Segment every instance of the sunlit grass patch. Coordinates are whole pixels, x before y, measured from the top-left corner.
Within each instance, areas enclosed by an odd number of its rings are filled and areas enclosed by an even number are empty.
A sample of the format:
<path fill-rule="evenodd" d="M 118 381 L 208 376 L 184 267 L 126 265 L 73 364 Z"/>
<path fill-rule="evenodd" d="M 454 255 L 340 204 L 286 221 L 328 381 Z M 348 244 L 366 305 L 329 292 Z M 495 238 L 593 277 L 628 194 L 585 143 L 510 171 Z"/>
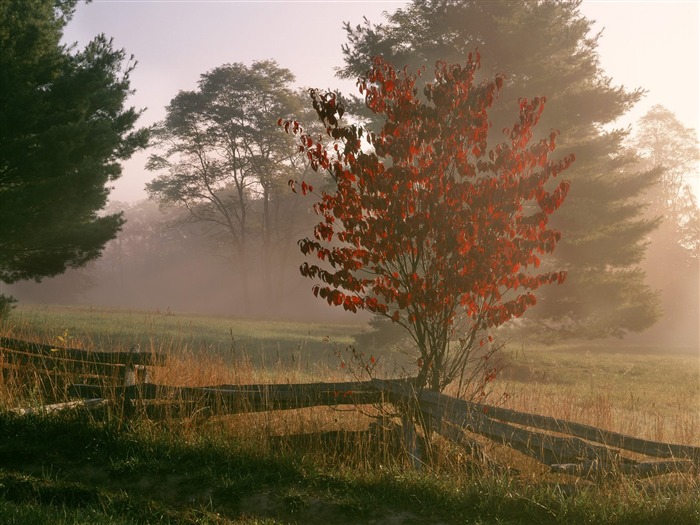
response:
<path fill-rule="evenodd" d="M 353 336 L 361 331 L 361 325 L 257 321 L 156 312 L 80 307 L 19 305 L 5 329 L 8 335 L 68 346 L 125 350 L 139 342 L 143 351 L 163 352 L 171 357 L 165 368 L 154 368 L 152 377 L 155 382 L 176 386 L 209 386 L 221 384 L 266 383 L 297 383 L 319 381 L 338 381 L 354 379 L 340 365 L 337 352 L 353 342 Z M 495 385 L 496 391 L 511 394 L 505 405 L 509 408 L 576 421 L 648 439 L 700 445 L 700 355 L 684 350 L 643 348 L 622 343 L 571 343 L 554 346 L 525 345 L 512 340 L 501 353 L 505 368 Z M 392 376 L 403 371 L 391 361 L 397 356 L 389 354 L 382 358 L 380 375 Z"/>
<path fill-rule="evenodd" d="M 505 350 L 505 366 L 497 386 L 514 394 L 506 403 L 509 408 L 571 420 L 647 439 L 694 445 L 700 444 L 700 355 L 685 351 L 640 349 L 630 346 L 595 344 L 582 345 L 578 344 L 551 348 L 512 346 Z"/>
<path fill-rule="evenodd" d="M 311 362 L 326 360 L 331 352 L 330 340 L 344 346 L 353 343 L 353 335 L 361 330 L 359 324 L 339 324 L 244 320 L 155 311 L 151 312 L 78 306 L 20 305 L 13 313 L 5 329 L 13 337 L 31 337 L 54 343 L 65 342 L 64 346 L 89 347 L 112 350 L 127 349 L 138 343 L 144 349 L 163 351 L 172 354 L 181 351 L 223 355 L 230 359 L 236 359 L 244 354 L 257 364 L 292 363 L 296 360 Z"/>

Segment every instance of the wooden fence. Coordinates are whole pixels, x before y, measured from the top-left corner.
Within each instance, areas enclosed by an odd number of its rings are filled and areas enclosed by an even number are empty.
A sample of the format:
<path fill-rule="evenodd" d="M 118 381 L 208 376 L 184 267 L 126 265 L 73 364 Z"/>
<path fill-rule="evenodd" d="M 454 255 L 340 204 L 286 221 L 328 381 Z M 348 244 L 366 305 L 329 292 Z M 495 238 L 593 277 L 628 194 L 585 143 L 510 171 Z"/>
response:
<path fill-rule="evenodd" d="M 700 447 L 672 444 L 646 440 L 582 424 L 545 416 L 525 413 L 494 406 L 474 403 L 429 391 L 416 391 L 411 381 L 402 382 L 374 380 L 373 385 L 387 394 L 386 400 L 393 403 L 405 403 L 415 399 L 421 415 L 434 430 L 462 444 L 467 448 L 473 448 L 475 444 L 470 435 L 480 435 L 522 453 L 550 466 L 553 472 L 577 475 L 589 475 L 614 471 L 643 475 L 650 475 L 689 470 L 700 467 Z M 662 461 L 636 460 L 622 456 L 621 451 L 663 459 Z"/>
<path fill-rule="evenodd" d="M 72 384 L 78 382 L 86 382 L 100 389 L 106 395 L 98 397 L 114 397 L 116 393 L 122 394 L 129 391 L 126 387 L 149 382 L 149 367 L 165 365 L 166 356 L 162 354 L 142 353 L 134 349 L 129 351 L 99 351 L 69 348 L 0 337 L 0 367 L 3 381 L 15 379 L 22 382 L 31 378 L 36 381 L 44 400 L 63 400 L 67 397 Z"/>
<path fill-rule="evenodd" d="M 416 388 L 413 379 L 374 380 L 361 382 L 286 384 L 221 385 L 205 387 L 177 387 L 154 384 L 149 381 L 148 367 L 165 365 L 165 356 L 158 354 L 127 352 L 101 352 L 61 348 L 0 337 L 0 368 L 16 372 L 27 368 L 89 382 L 72 381 L 65 389 L 66 396 L 82 399 L 95 407 L 109 399 L 116 402 L 126 416 L 140 411 L 150 417 L 190 415 L 196 413 L 225 414 L 342 405 L 381 405 L 390 403 L 423 422 L 424 426 L 472 450 L 479 445 L 477 435 L 515 450 L 550 466 L 553 472 L 582 476 L 614 471 L 640 475 L 651 475 L 700 469 L 700 447 L 650 441 L 574 422 L 475 403 Z M 75 406 L 75 401 L 44 409 L 46 410 Z M 621 452 L 643 455 L 646 459 L 631 459 Z M 403 419 L 404 430 L 413 426 L 408 417 Z"/>

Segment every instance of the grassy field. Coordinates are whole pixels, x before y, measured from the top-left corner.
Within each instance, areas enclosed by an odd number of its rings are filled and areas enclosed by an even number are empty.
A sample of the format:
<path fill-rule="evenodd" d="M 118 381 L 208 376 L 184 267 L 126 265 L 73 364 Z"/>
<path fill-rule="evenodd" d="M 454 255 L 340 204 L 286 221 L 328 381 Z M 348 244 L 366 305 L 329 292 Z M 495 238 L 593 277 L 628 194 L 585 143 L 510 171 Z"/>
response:
<path fill-rule="evenodd" d="M 371 406 L 363 411 L 322 408 L 208 418 L 201 421 L 190 418 L 161 421 L 135 420 L 126 425 L 116 419 L 98 420 L 86 413 L 59 418 L 13 416 L 7 408 L 41 401 L 0 384 L 0 523 L 35 524 L 219 523 L 223 524 L 344 523 L 442 524 L 449 523 L 502 524 L 556 523 L 663 524 L 696 524 L 700 522 L 700 478 L 697 472 L 640 479 L 613 474 L 594 480 L 551 474 L 541 464 L 495 445 L 486 449 L 490 462 L 476 460 L 448 441 L 438 441 L 434 461 L 415 472 L 396 437 L 371 431 Z M 363 326 L 238 321 L 161 313 L 82 308 L 21 306 L 2 329 L 2 335 L 78 347 L 127 348 L 133 344 L 170 354 L 169 364 L 154 379 L 165 384 L 199 385 L 228 383 L 293 382 L 348 379 L 347 370 L 340 367 L 336 351 L 350 343 Z M 640 348 L 616 344 L 572 344 L 548 347 L 512 343 L 502 351 L 503 370 L 493 395 L 508 394 L 504 406 L 586 423 L 645 438 L 700 446 L 700 359 L 697 354 L 671 349 Z M 380 372 L 390 376 L 395 370 L 393 363 Z M 392 354 L 381 356 L 389 364 Z"/>
<path fill-rule="evenodd" d="M 332 342 L 343 347 L 353 342 L 352 335 L 362 330 L 360 324 L 324 324 L 284 322 L 272 322 L 200 316 L 158 311 L 153 312 L 73 306 L 35 306 L 19 305 L 5 328 L 13 337 L 38 339 L 58 345 L 107 349 L 127 349 L 138 343 L 143 350 L 161 351 L 171 354 L 195 354 L 222 357 L 232 361 L 246 357 L 258 367 L 263 367 L 281 362 L 285 364 L 298 363 L 300 359 L 307 363 L 326 362 L 332 350 Z"/>
<path fill-rule="evenodd" d="M 527 350 L 508 348 L 504 350 L 505 366 L 500 381 L 503 388 L 514 393 L 505 405 L 516 409 L 581 422 L 647 439 L 700 445 L 700 355 L 683 350 L 630 347 L 618 344 L 589 344 L 562 345 L 554 348 L 533 347 Z"/>

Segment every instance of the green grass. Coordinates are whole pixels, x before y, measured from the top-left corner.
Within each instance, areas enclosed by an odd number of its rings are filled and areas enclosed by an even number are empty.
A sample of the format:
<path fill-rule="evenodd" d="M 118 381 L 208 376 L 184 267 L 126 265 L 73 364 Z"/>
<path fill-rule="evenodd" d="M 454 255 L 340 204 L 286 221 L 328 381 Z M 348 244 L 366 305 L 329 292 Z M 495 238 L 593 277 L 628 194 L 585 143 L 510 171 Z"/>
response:
<path fill-rule="evenodd" d="M 697 484 L 678 491 L 678 486 L 631 480 L 618 480 L 614 483 L 558 485 L 550 482 L 530 483 L 507 477 L 413 471 L 399 468 L 353 469 L 339 456 L 332 466 L 316 460 L 317 454 L 270 453 L 245 440 L 224 439 L 216 435 L 195 437 L 185 432 L 136 426 L 125 430 L 80 419 L 16 418 L 3 413 L 0 418 L 0 523 L 184 523 L 386 523 L 395 518 L 397 523 L 559 524 L 563 523 L 654 524 L 696 524 L 700 518 Z"/>
<path fill-rule="evenodd" d="M 515 393 L 511 402 L 515 408 L 586 423 L 649 439 L 700 445 L 700 355 L 686 350 L 647 348 L 630 345 L 603 343 L 561 345 L 556 347 L 507 347 L 504 352 L 505 367 L 499 385 Z"/>
<path fill-rule="evenodd" d="M 336 324 L 257 321 L 201 316 L 167 312 L 150 312 L 77 306 L 19 305 L 13 312 L 7 324 L 11 336 L 20 337 L 30 336 L 57 344 L 72 345 L 85 345 L 107 349 L 119 349 L 139 343 L 143 349 L 191 351 L 234 356 L 244 353 L 259 364 L 273 363 L 278 359 L 291 361 L 292 357 L 313 361 L 326 360 L 333 349 L 331 341 L 343 347 L 353 343 L 353 335 L 361 331 L 361 324 Z"/>

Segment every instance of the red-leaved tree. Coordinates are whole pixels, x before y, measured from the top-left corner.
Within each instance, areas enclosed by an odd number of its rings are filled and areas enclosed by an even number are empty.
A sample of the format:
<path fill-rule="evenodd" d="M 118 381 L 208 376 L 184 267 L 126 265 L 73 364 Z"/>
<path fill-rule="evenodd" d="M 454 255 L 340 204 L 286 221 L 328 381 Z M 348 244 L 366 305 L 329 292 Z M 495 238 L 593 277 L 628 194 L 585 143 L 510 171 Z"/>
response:
<path fill-rule="evenodd" d="M 506 141 L 488 149 L 489 122 L 487 113 L 505 80 L 500 74 L 492 82 L 474 83 L 474 75 L 479 66 L 479 54 L 471 55 L 464 66 L 437 62 L 434 79 L 419 96 L 414 75 L 397 71 L 378 57 L 366 78 L 357 82 L 368 108 L 386 120 L 378 134 L 343 120 L 344 108 L 337 94 L 310 90 L 313 106 L 331 138 L 309 136 L 296 121 L 279 121 L 286 131 L 298 135 L 301 149 L 315 170 L 327 170 L 336 182 L 334 191 L 323 192 L 313 208 L 323 218 L 314 228 L 313 237 L 299 240 L 301 251 L 321 259 L 315 264 L 303 263 L 301 274 L 319 281 L 313 288 L 313 294 L 349 311 L 366 310 L 390 319 L 406 329 L 417 347 L 418 387 L 439 391 L 463 376 L 472 356 L 490 339 L 489 330 L 521 315 L 536 302 L 533 292 L 542 285 L 564 281 L 565 272 L 538 272 L 541 255 L 552 252 L 561 234 L 547 226 L 549 217 L 564 201 L 569 185 L 568 180 L 555 185 L 549 182 L 573 162 L 573 154 L 555 163 L 547 158 L 555 147 L 556 130 L 542 140 L 532 141 L 533 129 L 542 113 L 545 98 L 521 99 L 519 120 L 506 133 Z M 290 181 L 293 189 L 299 188 L 303 194 L 315 191 L 307 183 Z"/>

